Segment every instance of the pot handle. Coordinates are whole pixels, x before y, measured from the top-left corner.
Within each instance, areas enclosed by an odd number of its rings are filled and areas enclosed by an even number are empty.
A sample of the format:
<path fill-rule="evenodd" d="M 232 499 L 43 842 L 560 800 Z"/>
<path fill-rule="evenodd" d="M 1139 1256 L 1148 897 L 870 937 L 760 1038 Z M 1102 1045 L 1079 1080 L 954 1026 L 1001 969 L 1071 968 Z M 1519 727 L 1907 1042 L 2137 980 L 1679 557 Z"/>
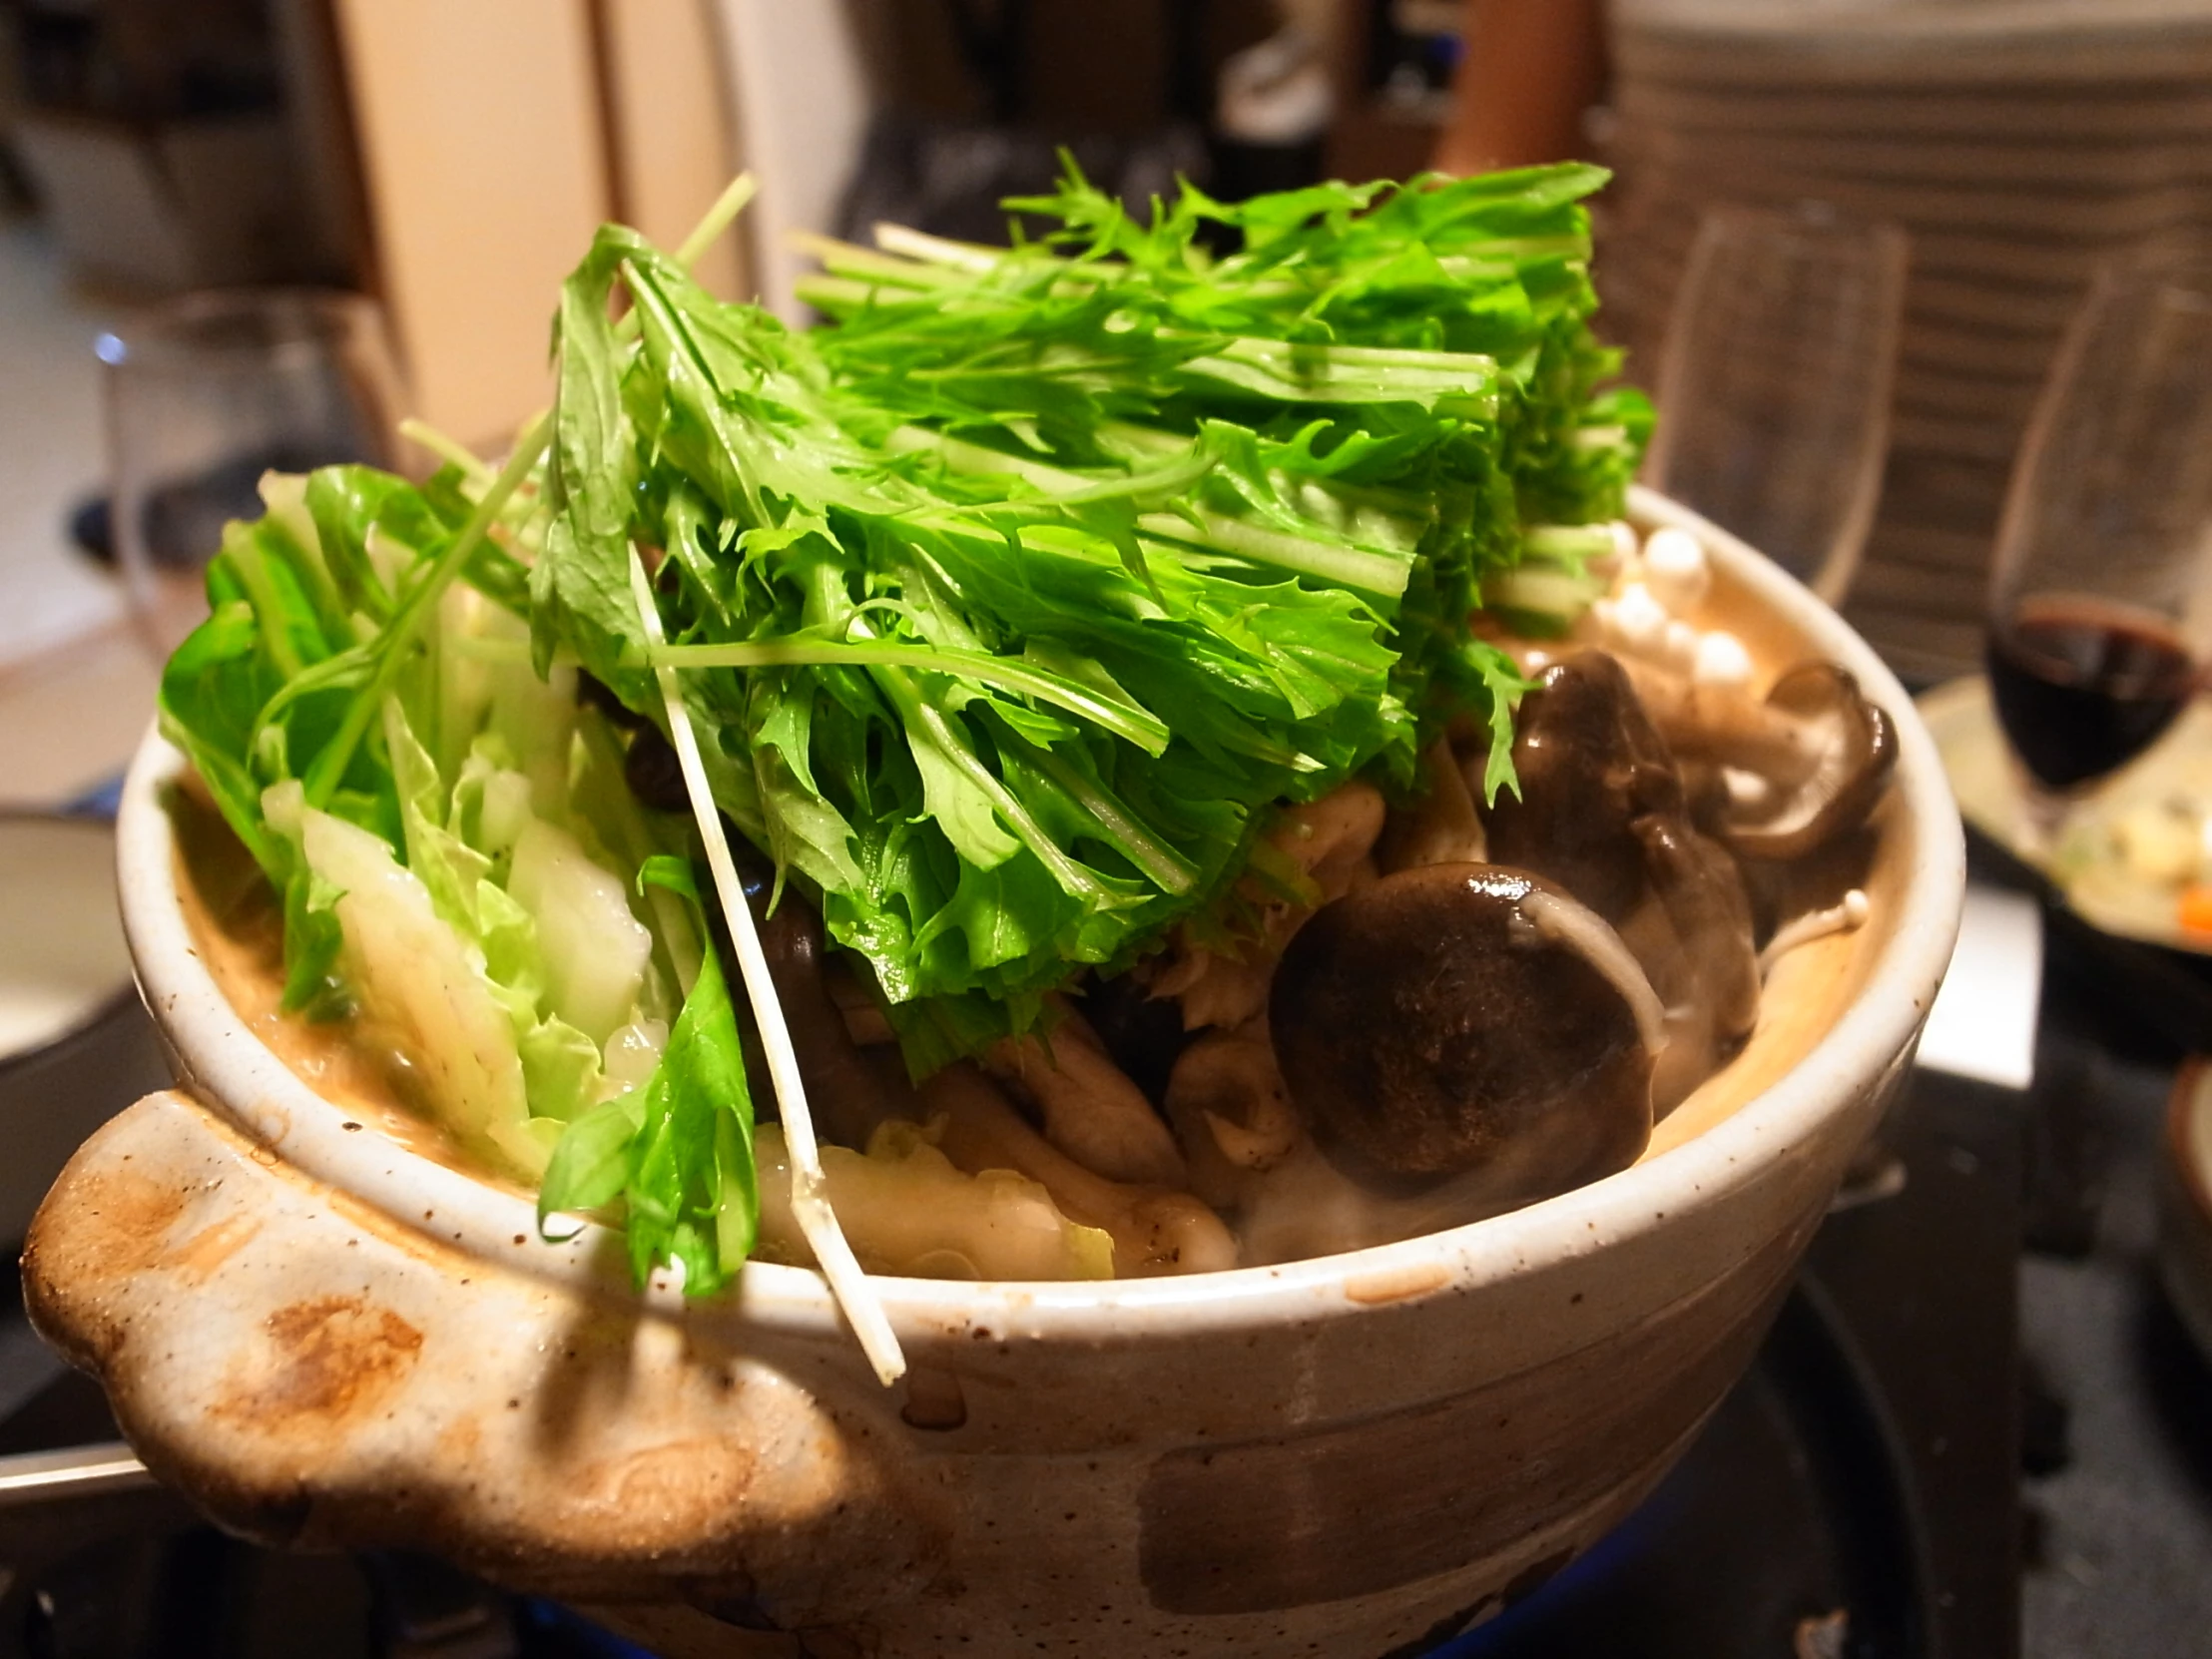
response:
<path fill-rule="evenodd" d="M 399 1546 L 437 1553 L 516 1589 L 590 1601 L 688 1601 L 738 1623 L 794 1629 L 843 1625 L 910 1598 L 936 1574 L 943 1535 L 888 1405 L 826 1395 L 723 1311 L 718 1326 L 639 1302 L 623 1285 L 566 1283 L 474 1256 L 304 1177 L 189 1093 L 162 1091 L 124 1111 L 80 1148 L 39 1210 L 22 1260 L 27 1304 L 41 1334 L 105 1385 L 119 1422 L 148 1467 L 230 1528 L 272 1543 L 350 1549 Z"/>

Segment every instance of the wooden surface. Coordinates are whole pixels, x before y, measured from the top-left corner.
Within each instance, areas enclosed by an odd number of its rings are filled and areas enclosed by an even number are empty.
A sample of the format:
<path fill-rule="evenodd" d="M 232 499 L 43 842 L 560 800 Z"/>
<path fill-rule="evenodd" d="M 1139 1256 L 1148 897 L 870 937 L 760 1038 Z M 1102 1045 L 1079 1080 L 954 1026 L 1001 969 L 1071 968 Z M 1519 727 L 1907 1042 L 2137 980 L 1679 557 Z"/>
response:
<path fill-rule="evenodd" d="M 417 413 L 462 442 L 494 450 L 548 398 L 547 331 L 559 283 L 581 257 L 611 204 L 591 27 L 584 0 L 473 0 L 457 7 L 434 0 L 334 0 L 360 146 L 382 289 L 411 376 Z"/>
<path fill-rule="evenodd" d="M 735 173 L 736 142 L 711 0 L 593 0 L 604 83 L 615 216 L 666 248 L 678 246 Z M 743 235 L 728 235 L 703 253 L 693 271 L 708 290 L 724 298 L 749 298 L 754 289 Z"/>

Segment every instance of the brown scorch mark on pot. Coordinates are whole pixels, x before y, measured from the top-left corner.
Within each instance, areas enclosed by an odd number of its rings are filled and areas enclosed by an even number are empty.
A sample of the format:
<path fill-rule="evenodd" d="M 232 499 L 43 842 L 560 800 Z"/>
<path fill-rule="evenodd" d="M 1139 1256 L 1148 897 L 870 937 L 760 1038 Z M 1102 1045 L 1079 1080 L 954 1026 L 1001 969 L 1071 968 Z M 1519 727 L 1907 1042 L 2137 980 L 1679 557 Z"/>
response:
<path fill-rule="evenodd" d="M 263 1325 L 273 1354 L 254 1379 L 238 1382 L 212 1407 L 212 1414 L 279 1432 L 297 1418 L 318 1418 L 322 1427 L 373 1408 L 412 1372 L 424 1343 L 420 1331 L 396 1315 L 356 1297 L 331 1295 L 291 1304 L 270 1315 Z"/>
<path fill-rule="evenodd" d="M 1576 1551 L 1572 1546 L 1551 1553 L 1521 1569 L 1500 1591 L 1494 1591 L 1432 1623 L 1423 1634 L 1388 1650 L 1381 1659 L 1421 1659 L 1450 1639 L 1470 1629 L 1491 1608 L 1509 1609 L 1528 1597 L 1573 1561 Z"/>
<path fill-rule="evenodd" d="M 447 1423 L 438 1433 L 435 1444 L 436 1459 L 441 1465 L 472 1469 L 480 1463 L 484 1455 L 484 1435 L 481 1423 L 476 1415 L 458 1415 Z"/>
<path fill-rule="evenodd" d="M 125 1170 L 90 1175 L 71 1185 L 68 1201 L 74 1235 L 71 1244 L 74 1262 L 96 1278 L 132 1277 L 158 1265 L 167 1253 L 167 1235 L 187 1206 L 186 1194 L 171 1185 Z"/>
<path fill-rule="evenodd" d="M 900 1410 L 901 1419 L 910 1427 L 925 1430 L 951 1430 L 963 1426 L 968 1415 L 961 1380 L 954 1372 L 923 1366 L 910 1368 L 906 1381 L 906 1399 Z"/>
<path fill-rule="evenodd" d="M 1145 1476 L 1139 1503 L 1141 1572 L 1152 1606 L 1173 1613 L 1215 1615 L 1284 1610 L 1385 1590 L 1458 1567 L 1457 1541 L 1469 1535 L 1537 1534 L 1556 1526 L 1609 1524 L 1658 1479 L 1747 1363 L 1790 1281 L 1800 1240 L 1785 1236 L 1669 1308 L 1665 1321 L 1611 1331 L 1581 1350 L 1465 1394 L 1390 1414 L 1235 1443 L 1186 1445 L 1158 1456 Z M 1661 1380 L 1648 1392 L 1613 1383 L 1634 1368 Z"/>
<path fill-rule="evenodd" d="M 753 1450 L 733 1440 L 692 1438 L 651 1447 L 578 1467 L 572 1476 L 581 1507 L 599 1509 L 625 1518 L 635 1544 L 666 1548 L 677 1544 L 706 1518 L 741 1510 L 759 1467 Z M 663 1527 L 671 1535 L 665 1538 L 655 1535 Z"/>
<path fill-rule="evenodd" d="M 164 1258 L 163 1265 L 173 1270 L 190 1285 L 203 1285 L 231 1258 L 261 1231 L 260 1222 L 246 1215 L 234 1215 L 201 1230 Z"/>
<path fill-rule="evenodd" d="M 1441 1288 L 1449 1282 L 1451 1275 L 1443 1265 L 1433 1263 L 1350 1277 L 1345 1281 L 1344 1294 L 1349 1301 L 1365 1306 L 1378 1306 L 1414 1298 Z"/>

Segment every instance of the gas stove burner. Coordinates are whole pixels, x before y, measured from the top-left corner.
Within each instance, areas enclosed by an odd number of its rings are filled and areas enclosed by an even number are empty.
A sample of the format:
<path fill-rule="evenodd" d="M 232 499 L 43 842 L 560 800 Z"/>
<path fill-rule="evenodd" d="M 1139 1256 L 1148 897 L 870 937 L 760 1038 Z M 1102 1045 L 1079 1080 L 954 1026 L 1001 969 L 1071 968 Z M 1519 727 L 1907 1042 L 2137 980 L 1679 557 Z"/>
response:
<path fill-rule="evenodd" d="M 1833 1299 L 1808 1275 L 1785 1304 L 1753 1369 L 1722 1404 L 1686 1458 L 1631 1518 L 1541 1589 L 1478 1629 L 1432 1653 L 1429 1659 L 1545 1659 L 1558 1655 L 1605 1654 L 1610 1659 L 1707 1659 L 1720 1655 L 1773 1655 L 1780 1659 L 1932 1659 L 1930 1563 L 1908 1495 L 1910 1476 L 1899 1434 Z"/>

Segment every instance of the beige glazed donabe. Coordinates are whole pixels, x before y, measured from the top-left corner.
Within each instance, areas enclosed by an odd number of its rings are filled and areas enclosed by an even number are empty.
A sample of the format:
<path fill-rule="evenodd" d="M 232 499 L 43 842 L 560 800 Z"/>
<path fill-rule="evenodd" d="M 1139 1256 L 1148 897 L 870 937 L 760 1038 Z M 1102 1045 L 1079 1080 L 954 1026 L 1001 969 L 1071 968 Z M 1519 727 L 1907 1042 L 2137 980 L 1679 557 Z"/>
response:
<path fill-rule="evenodd" d="M 1500 1219 L 1344 1256 L 1181 1279 L 1062 1286 L 876 1281 L 913 1370 L 896 1389 L 880 1389 L 814 1273 L 756 1264 L 731 1298 L 697 1306 L 631 1290 L 604 1237 L 541 1243 L 529 1202 L 390 1137 L 334 1080 L 314 1094 L 234 1013 L 201 956 L 179 890 L 170 800 L 179 760 L 151 739 L 131 776 L 120 830 L 125 917 L 144 990 L 182 1065 L 183 1087 L 145 1099 L 85 1146 L 45 1203 L 25 1257 L 27 1289 L 39 1328 L 106 1384 L 121 1423 L 150 1465 L 231 1526 L 276 1543 L 431 1547 L 499 1581 L 571 1599 L 668 1655 L 1324 1654 L 1369 1658 L 1475 1621 L 1585 1548 L 1653 1486 L 1745 1366 L 1847 1162 L 1901 1077 L 1949 953 L 1963 877 L 1959 828 L 1936 758 L 1902 691 L 1859 640 L 1801 590 L 1697 519 L 1639 492 L 1634 517 L 1691 528 L 1716 556 L 1714 607 L 1769 666 L 1815 654 L 1845 665 L 1898 722 L 1902 757 L 1866 876 L 1873 924 L 1785 957 L 1749 1048 L 1668 1120 L 1636 1168 Z"/>

